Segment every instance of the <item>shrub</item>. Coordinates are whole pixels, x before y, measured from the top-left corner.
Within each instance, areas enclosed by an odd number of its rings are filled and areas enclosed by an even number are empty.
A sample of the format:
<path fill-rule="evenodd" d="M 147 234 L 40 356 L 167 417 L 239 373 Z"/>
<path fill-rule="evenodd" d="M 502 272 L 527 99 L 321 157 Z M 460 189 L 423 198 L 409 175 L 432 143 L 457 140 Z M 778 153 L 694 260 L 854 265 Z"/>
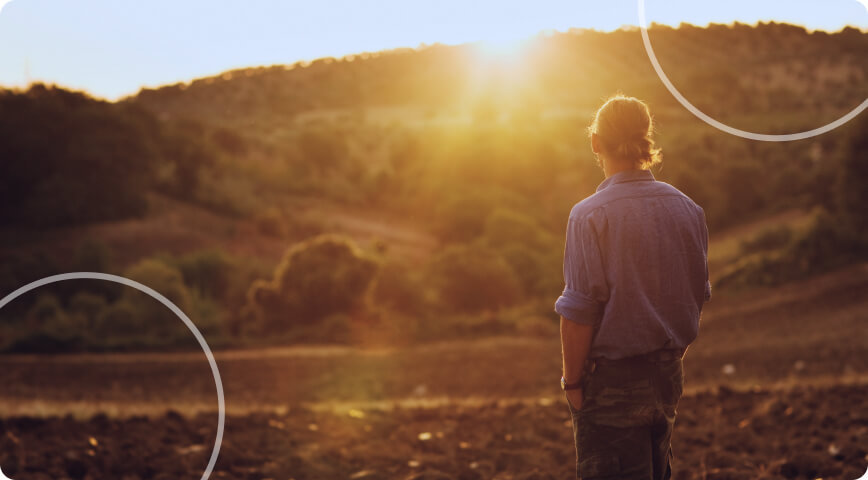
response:
<path fill-rule="evenodd" d="M 484 236 L 488 245 L 497 248 L 516 244 L 534 250 L 545 250 L 553 247 L 557 249 L 557 244 L 550 233 L 540 226 L 534 218 L 516 211 L 503 208 L 498 208 L 491 213 L 485 221 Z"/>
<path fill-rule="evenodd" d="M 739 248 L 740 254 L 745 255 L 760 252 L 780 249 L 788 244 L 793 239 L 793 231 L 787 226 L 779 226 L 764 230 L 755 236 L 747 240 L 742 241 Z"/>
<path fill-rule="evenodd" d="M 60 301 L 54 295 L 48 294 L 41 294 L 37 299 L 35 303 L 28 312 L 26 321 L 27 325 L 35 328 L 60 334 L 60 336 L 68 336 L 71 332 L 73 325 L 63 308 Z"/>
<path fill-rule="evenodd" d="M 234 261 L 225 252 L 216 249 L 193 252 L 180 257 L 172 262 L 182 274 L 184 283 L 192 289 L 212 298 L 221 298 L 226 294 L 232 282 L 232 276 L 235 269 Z"/>
<path fill-rule="evenodd" d="M 487 248 L 477 245 L 453 245 L 443 250 L 429 265 L 427 278 L 431 281 L 440 302 L 444 308 L 455 311 L 474 312 L 497 309 L 514 304 L 521 298 L 522 287 L 515 273 L 503 258 Z"/>
<path fill-rule="evenodd" d="M 562 247 L 552 234 L 540 226 L 534 218 L 518 212 L 501 208 L 491 213 L 485 223 L 484 238 L 485 244 L 496 251 L 510 266 L 517 275 L 524 291 L 532 294 L 555 295 L 562 286 Z"/>
<path fill-rule="evenodd" d="M 89 331 L 96 325 L 97 320 L 108 305 L 106 298 L 100 295 L 86 291 L 82 291 L 73 295 L 69 302 L 68 310 L 71 314 L 79 316 L 83 319 L 82 323 L 87 327 Z"/>
<path fill-rule="evenodd" d="M 518 244 L 511 244 L 498 250 L 499 254 L 515 272 L 524 292 L 529 294 L 555 297 L 559 294 L 563 287 L 562 259 L 563 251 L 556 247 L 539 250 L 534 250 Z"/>
<path fill-rule="evenodd" d="M 257 324 L 254 329 L 264 332 L 283 332 L 294 326 L 315 324 L 329 315 L 352 312 L 361 307 L 378 268 L 378 263 L 365 255 L 348 239 L 331 235 L 318 237 L 291 247 L 286 253 L 270 281 L 259 280 L 252 285 L 248 293 L 248 308 Z"/>
<path fill-rule="evenodd" d="M 832 270 L 854 261 L 863 261 L 868 259 L 868 241 L 863 233 L 855 229 L 840 216 L 819 209 L 815 214 L 811 225 L 803 232 L 793 236 L 789 243 L 782 249 L 756 256 L 750 257 L 716 282 L 719 287 L 731 285 L 737 287 L 764 285 L 776 285 Z"/>
<path fill-rule="evenodd" d="M 447 197 L 437 208 L 435 213 L 437 217 L 435 227 L 437 235 L 442 239 L 448 242 L 466 242 L 477 238 L 482 232 L 482 226 L 492 209 L 493 200 L 477 192 L 468 192 L 464 195 L 452 195 Z"/>
<path fill-rule="evenodd" d="M 144 328 L 140 335 L 153 337 L 163 341 L 171 341 L 181 335 L 185 335 L 188 330 L 172 311 L 155 299 L 134 289 L 129 288 L 124 290 L 122 301 L 129 305 L 135 318 L 131 320 L 132 324 Z M 184 283 L 181 271 L 161 261 L 153 259 L 145 259 L 134 265 L 125 271 L 124 276 L 137 281 L 151 288 L 164 296 L 191 317 L 191 294 Z M 119 306 L 124 312 L 126 307 Z"/>
<path fill-rule="evenodd" d="M 92 333 L 95 343 L 107 345 L 119 345 L 148 337 L 154 332 L 149 331 L 149 319 L 142 315 L 136 309 L 129 301 L 122 299 L 104 308 L 95 320 L 95 324 Z"/>
<path fill-rule="evenodd" d="M 382 266 L 377 276 L 373 291 L 373 299 L 380 306 L 410 314 L 417 314 L 422 312 L 428 304 L 427 289 L 419 277 L 418 273 L 413 271 L 408 264 L 392 261 Z"/>
<path fill-rule="evenodd" d="M 19 327 L 11 342 L 5 347 L 5 351 L 28 353 L 55 353 L 80 350 L 84 345 L 87 332 L 79 317 L 71 315 L 65 312 L 59 299 L 55 295 L 43 293 L 39 295 L 34 303 L 27 313 L 25 324 Z"/>
<path fill-rule="evenodd" d="M 42 250 L 28 251 L 11 251 L 7 253 L 0 254 L 0 289 L 5 295 L 29 283 L 48 276 L 60 273 L 65 270 L 54 258 Z M 25 315 L 36 300 L 37 296 L 34 292 L 28 292 L 0 310 L 0 321 L 16 322 Z M 67 286 L 61 283 L 43 286 L 40 292 L 47 291 L 57 293 Z"/>

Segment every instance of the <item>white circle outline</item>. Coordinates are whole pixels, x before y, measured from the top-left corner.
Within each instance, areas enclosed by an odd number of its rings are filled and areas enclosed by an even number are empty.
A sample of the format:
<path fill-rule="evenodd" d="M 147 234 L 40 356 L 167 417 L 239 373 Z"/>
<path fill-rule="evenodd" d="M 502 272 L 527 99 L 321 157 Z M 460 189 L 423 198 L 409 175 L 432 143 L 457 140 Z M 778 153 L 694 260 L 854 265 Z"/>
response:
<path fill-rule="evenodd" d="M 707 115 L 692 104 L 677 90 L 663 70 L 658 61 L 651 44 L 647 29 L 645 10 L 645 0 L 638 0 L 638 12 L 641 31 L 645 50 L 658 76 L 672 95 L 688 110 L 694 115 L 708 124 L 724 132 L 747 139 L 770 142 L 783 142 L 799 140 L 810 138 L 829 132 L 845 124 L 857 116 L 868 107 L 868 97 L 861 104 L 840 118 L 821 127 L 799 133 L 789 134 L 759 134 L 738 129 L 725 124 Z"/>
<path fill-rule="evenodd" d="M 209 462 L 200 480 L 208 480 L 218 457 L 222 442 L 225 422 L 225 404 L 223 387 L 219 371 L 213 354 L 204 338 L 195 325 L 181 309 L 160 293 L 136 281 L 120 276 L 96 272 L 71 272 L 42 278 L 17 289 L 0 300 L 0 309 L 22 294 L 48 284 L 66 280 L 81 279 L 89 279 L 102 280 L 122 284 L 136 289 L 154 298 L 170 309 L 175 315 L 179 317 L 193 334 L 202 348 L 209 362 L 216 386 L 218 401 L 218 427 L 215 442 Z"/>

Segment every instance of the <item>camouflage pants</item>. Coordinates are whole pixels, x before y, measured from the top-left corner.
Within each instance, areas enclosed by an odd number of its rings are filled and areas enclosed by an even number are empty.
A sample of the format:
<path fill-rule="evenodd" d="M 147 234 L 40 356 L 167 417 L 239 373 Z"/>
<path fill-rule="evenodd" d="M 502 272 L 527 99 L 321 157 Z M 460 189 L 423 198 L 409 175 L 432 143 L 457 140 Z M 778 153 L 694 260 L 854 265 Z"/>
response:
<path fill-rule="evenodd" d="M 667 480 L 671 477 L 670 459 L 672 455 L 670 443 L 678 403 L 683 391 L 682 358 L 670 354 L 669 358 L 629 359 L 614 361 L 598 361 L 585 388 L 583 403 L 578 411 L 567 401 L 571 413 L 577 453 L 577 477 L 584 480 L 611 479 Z"/>

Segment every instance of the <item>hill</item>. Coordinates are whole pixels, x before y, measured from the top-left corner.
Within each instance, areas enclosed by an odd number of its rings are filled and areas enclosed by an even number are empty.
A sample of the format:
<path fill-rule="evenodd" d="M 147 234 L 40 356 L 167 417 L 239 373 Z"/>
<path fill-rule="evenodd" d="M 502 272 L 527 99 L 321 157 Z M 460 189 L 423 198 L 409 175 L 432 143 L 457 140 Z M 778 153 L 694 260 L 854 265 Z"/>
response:
<path fill-rule="evenodd" d="M 94 270 L 129 275 L 169 291 L 220 345 L 322 341 L 396 343 L 530 331 L 552 325 L 551 301 L 560 291 L 562 238 L 567 211 L 602 180 L 584 133 L 588 118 L 601 99 L 618 90 L 647 99 L 651 105 L 666 163 L 654 175 L 686 192 L 705 209 L 712 236 L 728 235 L 724 250 L 712 253 L 712 276 L 719 288 L 738 290 L 797 281 L 865 259 L 864 218 L 864 120 L 818 138 L 785 144 L 761 144 L 721 134 L 689 115 L 664 90 L 649 64 L 637 30 L 609 32 L 579 31 L 538 37 L 514 53 L 492 52 L 483 45 L 441 46 L 373 53 L 287 66 L 251 68 L 151 90 L 113 104 L 43 84 L 0 95 L 2 130 L 3 177 L 0 287 L 6 292 L 41 277 L 69 270 Z M 833 34 L 774 24 L 652 27 L 651 38 L 669 76 L 697 105 L 737 126 L 771 133 L 810 128 L 839 116 L 866 95 L 866 34 L 850 28 Z M 22 352 L 41 344 L 57 350 L 148 348 L 184 348 L 184 328 L 157 329 L 133 307 L 141 301 L 117 289 L 69 285 L 34 293 L 0 312 L 10 319 L 0 329 L 0 345 Z M 341 304 L 355 307 L 314 318 L 266 316 L 264 307 L 271 292 L 283 288 L 291 260 L 313 262 L 307 269 L 322 293 L 357 273 L 337 258 L 375 262 L 377 273 Z M 324 233 L 341 255 L 322 254 Z M 797 211 L 800 223 L 776 222 Z M 137 325 L 128 331 L 111 326 Z"/>
<path fill-rule="evenodd" d="M 216 76 L 143 91 L 126 101 L 142 105 L 165 118 L 190 118 L 262 138 L 321 115 L 366 115 L 375 122 L 377 109 L 394 108 L 417 118 L 393 118 L 416 123 L 463 115 L 532 114 L 553 115 L 572 110 L 584 119 L 585 111 L 596 107 L 601 99 L 621 89 L 667 111 L 676 106 L 652 70 L 637 28 L 606 33 L 582 30 L 536 37 L 511 51 L 499 51 L 482 43 L 452 47 L 440 45 L 321 59 L 311 62 L 232 70 Z M 701 28 L 685 24 L 676 29 L 654 24 L 649 31 L 653 46 L 667 74 L 688 98 L 707 113 L 745 128 L 752 125 L 739 122 L 747 120 L 766 130 L 786 128 L 786 124 L 763 125 L 769 114 L 801 112 L 797 123 L 828 121 L 855 107 L 867 95 L 868 62 L 862 54 L 868 44 L 865 34 L 851 27 L 833 34 L 774 22 L 752 26 L 737 23 Z M 778 115 L 778 122 L 786 122 L 788 115 Z"/>

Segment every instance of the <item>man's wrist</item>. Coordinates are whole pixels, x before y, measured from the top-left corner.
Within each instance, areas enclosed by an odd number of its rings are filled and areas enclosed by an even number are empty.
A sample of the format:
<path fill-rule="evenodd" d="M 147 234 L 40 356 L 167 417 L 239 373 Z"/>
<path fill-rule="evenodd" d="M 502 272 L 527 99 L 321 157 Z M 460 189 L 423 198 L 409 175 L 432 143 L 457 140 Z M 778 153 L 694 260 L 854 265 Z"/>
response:
<path fill-rule="evenodd" d="M 566 391 L 571 390 L 579 390 L 583 388 L 584 384 L 584 379 L 583 377 L 573 382 L 568 382 L 563 375 L 561 378 L 561 386 L 562 390 Z"/>

